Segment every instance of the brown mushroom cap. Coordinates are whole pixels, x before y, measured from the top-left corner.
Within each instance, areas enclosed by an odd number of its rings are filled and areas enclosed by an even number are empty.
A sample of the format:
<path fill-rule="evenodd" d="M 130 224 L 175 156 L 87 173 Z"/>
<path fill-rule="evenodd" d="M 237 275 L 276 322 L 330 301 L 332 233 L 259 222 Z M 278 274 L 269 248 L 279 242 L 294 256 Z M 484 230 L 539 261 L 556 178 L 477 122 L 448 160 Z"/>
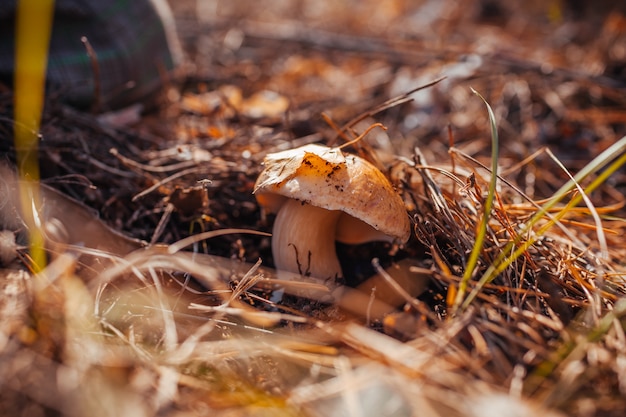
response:
<path fill-rule="evenodd" d="M 254 192 L 260 205 L 270 212 L 278 212 L 285 200 L 291 198 L 325 209 L 343 211 L 337 225 L 336 240 L 347 243 L 361 243 L 374 240 L 399 241 L 403 243 L 407 241 L 410 235 L 410 223 L 404 203 L 383 173 L 367 161 L 357 156 L 345 154 L 339 149 L 313 144 L 297 148 L 267 155 L 264 161 L 265 168 L 256 181 Z"/>

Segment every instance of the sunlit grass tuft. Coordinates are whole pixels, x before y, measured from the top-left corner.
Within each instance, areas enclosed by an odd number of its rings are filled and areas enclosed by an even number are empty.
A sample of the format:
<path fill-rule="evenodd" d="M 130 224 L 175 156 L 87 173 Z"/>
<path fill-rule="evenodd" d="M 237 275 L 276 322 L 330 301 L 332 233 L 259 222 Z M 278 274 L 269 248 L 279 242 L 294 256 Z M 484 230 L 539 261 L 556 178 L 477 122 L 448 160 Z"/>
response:
<path fill-rule="evenodd" d="M 489 283 L 493 280 L 523 254 L 542 236 L 554 225 L 563 218 L 583 200 L 585 196 L 591 193 L 600 186 L 621 167 L 626 163 L 626 137 L 624 137 L 595 158 L 582 170 L 556 192 L 524 225 L 521 230 L 512 241 L 508 242 L 500 251 L 498 255 L 481 277 L 475 287 L 461 305 L 461 308 L 467 308 L 476 297 L 485 284 Z M 546 218 L 546 214 L 575 189 L 579 192 L 574 194 L 566 205 L 558 211 L 536 230 L 533 230 L 540 222 Z M 579 183 L 593 174 L 598 175 L 588 186 L 581 190 Z M 526 240 L 522 241 L 523 236 L 527 236 Z"/>

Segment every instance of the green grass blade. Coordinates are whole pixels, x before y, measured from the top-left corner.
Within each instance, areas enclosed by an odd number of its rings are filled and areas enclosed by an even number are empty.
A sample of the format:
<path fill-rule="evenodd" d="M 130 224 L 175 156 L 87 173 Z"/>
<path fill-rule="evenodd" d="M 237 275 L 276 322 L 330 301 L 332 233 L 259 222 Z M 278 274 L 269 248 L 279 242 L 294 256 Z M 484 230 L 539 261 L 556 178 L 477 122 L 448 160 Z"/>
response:
<path fill-rule="evenodd" d="M 478 263 L 487 232 L 488 225 L 494 203 L 497 181 L 497 173 L 499 149 L 499 141 L 495 116 L 490 106 L 483 96 L 473 89 L 470 90 L 483 101 L 487 108 L 491 130 L 492 147 L 491 162 L 491 176 L 488 193 L 484 203 L 483 212 L 476 233 L 476 239 L 466 265 L 463 277 L 460 282 L 453 307 L 451 312 L 454 314 L 463 301 L 467 290 L 467 286 Z"/>

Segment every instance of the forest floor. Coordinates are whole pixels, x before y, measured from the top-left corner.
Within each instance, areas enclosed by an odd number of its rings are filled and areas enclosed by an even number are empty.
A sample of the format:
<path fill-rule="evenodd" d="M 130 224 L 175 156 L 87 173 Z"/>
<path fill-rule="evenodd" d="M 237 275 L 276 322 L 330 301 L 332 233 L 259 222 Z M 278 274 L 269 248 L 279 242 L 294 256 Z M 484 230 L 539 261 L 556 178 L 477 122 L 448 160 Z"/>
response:
<path fill-rule="evenodd" d="M 17 241 L 0 234 L 0 415 L 264 416 L 493 416 L 623 416 L 626 411 L 626 168 L 626 15 L 600 3 L 531 2 L 523 7 L 496 1 L 234 1 L 226 2 L 172 2 L 186 61 L 152 109 L 92 114 L 49 100 L 43 115 L 40 150 L 41 179 L 55 220 L 50 222 L 49 266 L 38 275 L 32 274 L 23 228 L 3 205 L 2 225 Z M 276 279 L 269 235 L 275 216 L 261 210 L 252 191 L 268 154 L 316 142 L 337 148 L 378 123 L 382 124 L 342 151 L 360 155 L 382 169 L 404 201 L 411 220 L 411 237 L 406 244 L 375 243 L 336 246 L 348 289 L 358 288 L 378 272 L 380 286 L 389 285 L 383 269 L 410 259 L 409 279 L 424 281 L 419 290 L 395 289 L 395 310 L 373 317 L 368 308 L 305 293 L 322 282 L 288 286 Z M 11 128 L 0 122 L 0 148 L 6 161 L 14 161 Z M 12 114 L 12 90 L 1 88 L 1 113 Z M 487 104 L 493 109 L 499 149 L 496 156 Z M 3 171 L 5 197 L 14 192 L 8 171 Z M 366 302 L 376 298 L 376 291 L 364 293 Z"/>

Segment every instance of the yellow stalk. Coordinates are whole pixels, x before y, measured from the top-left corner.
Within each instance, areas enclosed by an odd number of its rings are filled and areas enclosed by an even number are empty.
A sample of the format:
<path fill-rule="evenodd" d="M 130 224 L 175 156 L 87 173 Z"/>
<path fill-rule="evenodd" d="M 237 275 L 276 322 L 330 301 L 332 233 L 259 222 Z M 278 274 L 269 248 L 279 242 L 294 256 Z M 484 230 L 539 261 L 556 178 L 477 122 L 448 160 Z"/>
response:
<path fill-rule="evenodd" d="M 50 40 L 54 0 L 20 0 L 18 5 L 16 35 L 15 72 L 14 113 L 15 122 L 14 133 L 15 146 L 17 151 L 17 167 L 20 180 L 20 198 L 23 216 L 29 231 L 29 246 L 34 268 L 36 272 L 44 268 L 46 263 L 41 226 L 38 215 L 40 206 L 38 152 L 39 131 L 43 104 L 49 41 Z"/>

